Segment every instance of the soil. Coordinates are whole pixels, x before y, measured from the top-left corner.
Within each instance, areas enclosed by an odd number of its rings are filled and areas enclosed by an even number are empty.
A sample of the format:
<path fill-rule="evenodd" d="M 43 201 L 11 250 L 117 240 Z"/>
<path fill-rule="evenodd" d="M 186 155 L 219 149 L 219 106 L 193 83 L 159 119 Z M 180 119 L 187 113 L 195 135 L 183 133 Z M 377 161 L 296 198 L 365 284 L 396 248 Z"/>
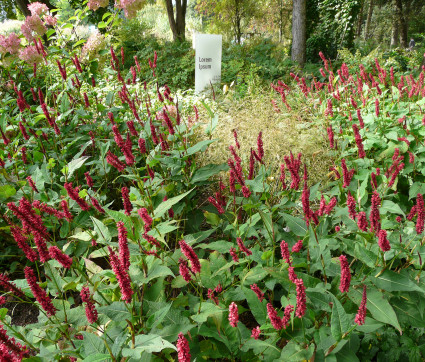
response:
<path fill-rule="evenodd" d="M 4 308 L 8 308 L 8 314 L 11 318 L 11 325 L 23 326 L 34 323 L 38 322 L 38 316 L 39 312 L 37 306 L 29 303 L 15 302 L 17 301 L 11 301 L 7 302 L 0 307 Z"/>

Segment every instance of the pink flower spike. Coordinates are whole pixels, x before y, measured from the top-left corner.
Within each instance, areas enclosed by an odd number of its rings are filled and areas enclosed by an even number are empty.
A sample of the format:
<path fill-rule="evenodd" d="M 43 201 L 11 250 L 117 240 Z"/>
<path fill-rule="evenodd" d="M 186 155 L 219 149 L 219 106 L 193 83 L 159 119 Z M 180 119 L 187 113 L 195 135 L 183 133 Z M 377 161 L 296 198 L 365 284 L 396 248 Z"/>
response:
<path fill-rule="evenodd" d="M 256 327 L 252 329 L 251 338 L 254 338 L 256 340 L 259 338 L 261 331 L 259 326 Z"/>
<path fill-rule="evenodd" d="M 229 313 L 228 318 L 231 326 L 233 327 L 237 327 L 239 317 L 238 312 L 238 308 L 236 304 L 237 303 L 232 302 L 229 307 Z"/>
<path fill-rule="evenodd" d="M 264 298 L 264 294 L 257 285 L 258 284 L 252 284 L 250 287 L 252 291 L 256 294 L 261 303 Z"/>
<path fill-rule="evenodd" d="M 290 255 L 288 245 L 283 239 L 280 245 L 281 251 L 281 253 L 282 259 L 291 266 L 292 264 L 291 260 L 290 259 Z"/>
<path fill-rule="evenodd" d="M 240 251 L 244 253 L 248 256 L 252 255 L 251 249 L 250 251 L 247 247 L 246 249 L 246 247 L 243 243 L 242 239 L 238 237 L 237 239 L 237 243 L 240 250 Z"/>
<path fill-rule="evenodd" d="M 268 316 L 274 329 L 279 330 L 283 328 L 283 325 L 282 320 L 278 315 L 276 311 L 273 307 L 271 303 L 268 303 L 267 306 L 267 310 Z"/>
<path fill-rule="evenodd" d="M 303 246 L 303 240 L 298 240 L 296 244 L 292 247 L 292 251 L 293 253 L 297 253 L 301 251 Z"/>
<path fill-rule="evenodd" d="M 190 362 L 191 358 L 190 352 L 189 345 L 187 340 L 182 333 L 179 333 L 178 337 L 177 346 L 178 358 L 178 362 Z"/>
<path fill-rule="evenodd" d="M 183 239 L 179 243 L 182 252 L 191 263 L 191 269 L 194 274 L 199 273 L 200 273 L 201 267 L 199 260 L 197 256 L 192 247 L 187 244 Z"/>

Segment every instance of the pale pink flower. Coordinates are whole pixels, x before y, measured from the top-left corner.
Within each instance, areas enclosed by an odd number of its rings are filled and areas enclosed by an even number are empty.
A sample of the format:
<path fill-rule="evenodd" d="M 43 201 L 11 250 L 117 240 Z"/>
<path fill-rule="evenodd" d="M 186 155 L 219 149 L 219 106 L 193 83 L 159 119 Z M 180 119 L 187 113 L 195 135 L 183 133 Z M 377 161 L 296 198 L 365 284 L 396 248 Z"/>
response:
<path fill-rule="evenodd" d="M 35 2 L 28 5 L 28 9 L 30 10 L 32 16 L 40 16 L 45 14 L 48 13 L 49 9 L 46 4 L 44 4 L 39 2 Z"/>
<path fill-rule="evenodd" d="M 58 19 L 56 17 L 49 15 L 48 15 L 44 17 L 45 24 L 52 26 L 56 26 Z"/>
<path fill-rule="evenodd" d="M 109 3 L 109 0 L 90 0 L 88 3 L 88 5 L 89 9 L 95 11 L 100 8 L 103 7 L 107 7 Z"/>
<path fill-rule="evenodd" d="M 15 33 L 12 33 L 7 37 L 0 35 L 0 53 L 5 53 L 16 54 L 18 53 L 20 48 L 21 40 Z"/>
<path fill-rule="evenodd" d="M 27 16 L 24 23 L 21 27 L 22 32 L 29 42 L 33 40 L 34 39 L 34 35 L 42 36 L 43 35 L 47 32 L 47 29 L 38 15 Z"/>
<path fill-rule="evenodd" d="M 27 46 L 26 48 L 22 49 L 19 53 L 19 58 L 24 61 L 30 65 L 33 65 L 34 63 L 38 64 L 42 62 L 42 58 L 41 54 L 39 54 L 35 46 Z"/>
<path fill-rule="evenodd" d="M 141 9 L 145 3 L 145 0 L 116 0 L 115 3 L 115 7 L 120 8 L 118 9 L 123 9 L 126 17 L 130 19 L 135 17 L 137 12 L 137 11 Z"/>

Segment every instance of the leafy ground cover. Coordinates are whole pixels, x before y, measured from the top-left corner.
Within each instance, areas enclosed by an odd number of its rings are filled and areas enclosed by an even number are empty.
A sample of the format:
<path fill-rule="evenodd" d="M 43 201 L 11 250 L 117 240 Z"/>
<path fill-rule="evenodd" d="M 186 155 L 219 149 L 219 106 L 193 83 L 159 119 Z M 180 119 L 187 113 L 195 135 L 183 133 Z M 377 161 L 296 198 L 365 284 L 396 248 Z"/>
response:
<path fill-rule="evenodd" d="M 193 106 L 190 98 L 171 91 L 167 86 L 140 78 L 139 63 L 149 64 L 153 76 L 158 58 L 136 59 L 127 75 L 123 70 L 126 52 L 107 46 L 107 39 L 96 32 L 88 43 L 62 32 L 87 15 L 88 9 L 75 13 L 75 23 L 56 23 L 45 10 L 33 9 L 45 28 L 48 46 L 39 36 L 29 42 L 12 36 L 1 40 L 2 76 L 0 169 L 1 227 L 4 247 L 15 255 L 12 275 L 5 266 L 0 276 L 1 308 L 0 353 L 3 360 L 49 361 L 54 360 L 102 361 L 217 360 L 372 360 L 422 360 L 425 352 L 423 307 L 425 290 L 423 277 L 424 185 L 424 75 L 402 74 L 377 61 L 334 68 L 323 55 L 324 68 L 311 80 L 292 73 L 293 81 L 272 83 L 267 111 L 310 120 L 326 161 L 324 182 L 317 182 L 313 156 L 288 152 L 275 158 L 270 134 L 260 132 L 255 140 L 244 136 L 244 128 L 231 132 L 227 161 L 207 164 L 205 154 L 215 144 L 216 112 L 221 112 L 212 101 L 204 101 L 204 111 Z M 38 314 L 32 323 L 13 323 L 13 305 L 36 306 Z M 104 15 L 103 24 L 112 29 L 119 20 L 118 10 Z"/>

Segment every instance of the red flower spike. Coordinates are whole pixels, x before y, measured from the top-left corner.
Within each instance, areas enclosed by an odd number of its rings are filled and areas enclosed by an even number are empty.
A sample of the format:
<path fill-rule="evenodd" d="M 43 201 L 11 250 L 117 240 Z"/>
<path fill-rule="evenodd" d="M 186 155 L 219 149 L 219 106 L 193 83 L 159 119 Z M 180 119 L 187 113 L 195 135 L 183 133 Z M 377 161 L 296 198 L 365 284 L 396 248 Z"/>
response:
<path fill-rule="evenodd" d="M 417 217 L 416 228 L 417 234 L 422 234 L 424 230 L 425 213 L 424 202 L 422 194 L 418 193 L 417 196 L 415 210 L 416 208 Z"/>
<path fill-rule="evenodd" d="M 292 263 L 290 259 L 290 255 L 288 245 L 283 239 L 280 245 L 281 250 L 281 254 L 282 258 L 290 267 L 292 264 Z"/>
<path fill-rule="evenodd" d="M 119 252 L 119 259 L 121 263 L 121 264 L 125 270 L 128 270 L 130 265 L 130 254 L 128 246 L 127 234 L 127 230 L 124 225 L 125 224 L 121 221 L 117 223 L 118 232 Z"/>
<path fill-rule="evenodd" d="M 351 195 L 350 191 L 348 191 L 347 196 L 347 205 L 349 213 L 350 218 L 354 220 L 356 219 L 356 203 L 355 198 Z"/>
<path fill-rule="evenodd" d="M 123 200 L 123 204 L 125 213 L 127 216 L 130 216 L 133 208 L 129 197 L 129 191 L 127 187 L 122 187 L 121 191 Z"/>
<path fill-rule="evenodd" d="M 188 265 L 187 261 L 182 258 L 180 258 L 179 261 L 179 272 L 180 274 L 186 282 L 188 282 L 192 279 L 190 271 Z"/>
<path fill-rule="evenodd" d="M 84 212 L 90 209 L 90 207 L 85 200 L 84 200 L 79 196 L 78 192 L 78 188 L 73 189 L 72 183 L 65 183 L 64 186 L 70 198 L 76 202 Z"/>
<path fill-rule="evenodd" d="M 252 255 L 252 252 L 247 248 L 246 247 L 243 243 L 242 239 L 239 236 L 237 239 L 237 243 L 240 250 L 240 251 L 244 253 L 248 256 Z"/>
<path fill-rule="evenodd" d="M 348 292 L 349 290 L 351 279 L 351 275 L 348 262 L 347 263 L 347 259 L 345 255 L 341 255 L 339 259 L 340 260 L 341 276 L 339 290 L 340 288 L 341 293 Z"/>
<path fill-rule="evenodd" d="M 108 246 L 108 250 L 110 254 L 110 263 L 114 273 L 116 276 L 121 290 L 122 296 L 122 300 L 126 301 L 126 303 L 130 303 L 132 298 L 133 293 L 134 293 L 131 287 L 131 282 L 130 278 L 128 274 L 124 269 L 122 265 L 114 251 Z"/>
<path fill-rule="evenodd" d="M 24 271 L 26 279 L 31 290 L 35 298 L 39 302 L 43 309 L 49 317 L 55 315 L 57 310 L 53 305 L 51 300 L 44 289 L 41 288 L 37 283 L 37 279 L 35 274 L 33 270 L 29 267 L 25 267 Z"/>
<path fill-rule="evenodd" d="M 80 293 L 81 299 L 83 303 L 86 303 L 85 311 L 88 322 L 91 324 L 96 322 L 98 318 L 98 313 L 96 309 L 93 301 L 90 295 L 90 292 L 88 287 L 83 287 Z"/>
<path fill-rule="evenodd" d="M 58 247 L 54 246 L 50 246 L 48 250 L 49 252 L 50 257 L 57 260 L 64 268 L 68 269 L 72 266 L 72 262 L 73 262 L 71 257 L 61 251 Z"/>
<path fill-rule="evenodd" d="M 390 244 L 387 238 L 387 233 L 386 231 L 381 229 L 378 234 L 378 244 L 382 251 L 385 252 L 390 250 L 391 248 Z"/>
<path fill-rule="evenodd" d="M 371 230 L 377 232 L 381 229 L 379 208 L 381 201 L 378 191 L 374 191 L 372 196 L 371 205 L 370 222 L 371 226 Z"/>
<path fill-rule="evenodd" d="M 239 258 L 237 254 L 236 249 L 232 247 L 233 248 L 230 248 L 229 252 L 231 255 L 234 262 L 239 262 Z"/>
<path fill-rule="evenodd" d="M 84 173 L 86 180 L 87 185 L 91 188 L 93 188 L 94 184 L 94 182 L 90 175 L 90 174 L 88 171 Z"/>
<path fill-rule="evenodd" d="M 359 325 L 363 325 L 365 323 L 366 311 L 367 298 L 366 291 L 366 287 L 364 284 L 363 289 L 362 300 L 355 318 L 354 322 Z"/>
<path fill-rule="evenodd" d="M 298 318 L 302 318 L 306 311 L 306 300 L 305 287 L 302 279 L 297 279 L 295 283 L 296 285 L 296 290 L 297 294 L 296 298 L 297 300 L 297 304 L 295 314 Z"/>
<path fill-rule="evenodd" d="M 119 171 L 122 172 L 126 167 L 126 165 L 119 160 L 117 156 L 110 151 L 108 151 L 106 158 L 107 163 L 114 167 Z"/>

